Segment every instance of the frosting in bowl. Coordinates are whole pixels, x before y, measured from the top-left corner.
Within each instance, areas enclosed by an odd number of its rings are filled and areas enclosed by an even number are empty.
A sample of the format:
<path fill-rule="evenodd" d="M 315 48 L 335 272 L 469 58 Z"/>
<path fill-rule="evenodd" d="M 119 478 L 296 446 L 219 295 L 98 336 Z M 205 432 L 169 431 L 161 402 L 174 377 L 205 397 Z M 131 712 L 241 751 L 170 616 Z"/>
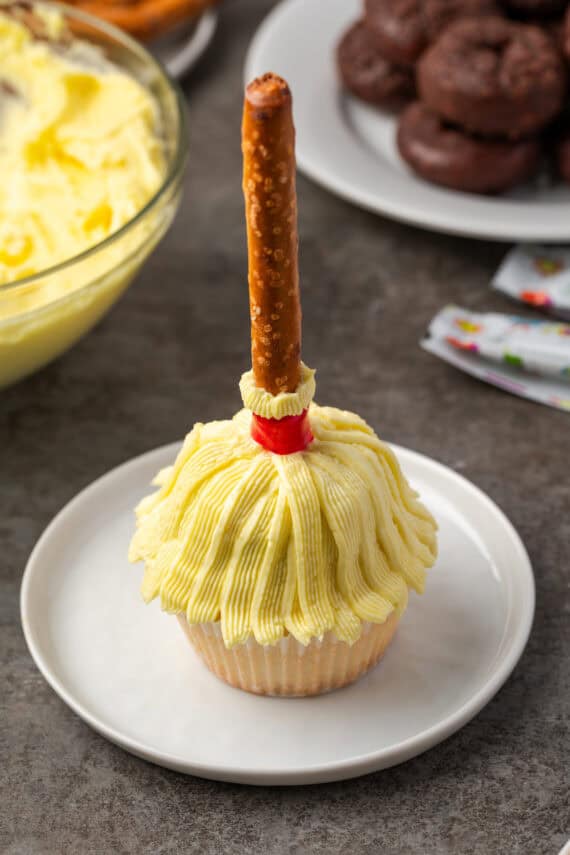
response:
<path fill-rule="evenodd" d="M 219 621 L 227 648 L 253 639 L 264 646 L 274 644 L 288 633 L 304 645 L 330 631 L 352 645 L 360 636 L 362 622 L 383 623 L 393 612 L 400 614 L 406 607 L 409 587 L 422 593 L 427 570 L 436 560 L 436 523 L 405 479 L 393 452 L 358 415 L 312 403 L 308 410 L 314 441 L 303 451 L 288 455 L 271 454 L 250 437 L 251 411 L 243 408 L 232 420 L 197 424 L 188 435 L 174 465 L 161 471 L 154 482 L 160 489 L 142 501 L 137 509 L 137 530 L 130 545 L 129 560 L 146 562 L 142 590 L 146 602 L 158 596 L 165 611 L 185 614 L 189 624 Z"/>
<path fill-rule="evenodd" d="M 3 178 L 0 188 L 0 285 L 13 282 L 46 270 L 96 244 L 133 218 L 160 187 L 165 168 L 162 144 L 157 133 L 157 110 L 153 97 L 138 81 L 105 59 L 100 51 L 86 42 L 72 39 L 65 31 L 62 17 L 39 4 L 33 12 L 47 34 L 41 39 L 24 23 L 0 10 L 0 103 L 1 111 L 0 168 Z M 44 289 L 31 289 L 17 299 L 0 305 L 0 318 L 37 307 L 48 300 Z M 60 294 L 49 293 L 49 299 L 62 295 L 74 287 L 64 276 L 59 281 Z"/>

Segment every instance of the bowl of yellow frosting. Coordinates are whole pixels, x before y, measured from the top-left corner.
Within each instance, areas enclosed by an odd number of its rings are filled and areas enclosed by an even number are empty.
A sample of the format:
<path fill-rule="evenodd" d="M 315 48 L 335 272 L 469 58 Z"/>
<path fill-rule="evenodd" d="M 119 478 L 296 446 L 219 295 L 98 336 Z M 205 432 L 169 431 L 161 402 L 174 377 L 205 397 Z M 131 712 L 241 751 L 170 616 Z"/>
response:
<path fill-rule="evenodd" d="M 50 3 L 0 2 L 0 210 L 0 388 L 33 372 L 68 349 L 94 325 L 119 298 L 170 225 L 179 206 L 186 151 L 185 113 L 182 95 L 160 66 L 142 46 L 117 29 L 75 9 Z"/>

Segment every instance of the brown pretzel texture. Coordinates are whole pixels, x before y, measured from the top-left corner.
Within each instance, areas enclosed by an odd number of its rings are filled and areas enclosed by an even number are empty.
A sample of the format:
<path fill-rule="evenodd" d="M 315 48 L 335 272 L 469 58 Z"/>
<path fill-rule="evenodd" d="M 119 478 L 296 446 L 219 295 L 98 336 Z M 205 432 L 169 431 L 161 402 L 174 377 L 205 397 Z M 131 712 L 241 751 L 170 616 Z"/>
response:
<path fill-rule="evenodd" d="M 292 116 L 292 97 L 287 83 L 276 75 L 267 74 L 251 82 L 246 90 L 242 130 L 242 146 L 244 162 L 243 187 L 245 199 L 249 266 L 249 287 L 251 322 L 252 364 L 256 385 L 270 393 L 294 392 L 299 384 L 301 375 L 301 315 L 299 290 L 297 212 L 295 180 L 295 134 Z"/>

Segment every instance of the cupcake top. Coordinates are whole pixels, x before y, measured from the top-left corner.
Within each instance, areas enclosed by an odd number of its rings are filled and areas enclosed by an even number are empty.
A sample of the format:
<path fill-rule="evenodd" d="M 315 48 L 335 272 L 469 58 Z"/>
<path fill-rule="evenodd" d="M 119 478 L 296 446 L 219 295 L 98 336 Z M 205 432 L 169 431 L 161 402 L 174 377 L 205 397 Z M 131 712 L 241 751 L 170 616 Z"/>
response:
<path fill-rule="evenodd" d="M 286 455 L 269 452 L 251 437 L 251 410 L 243 409 L 230 420 L 194 425 L 173 465 L 159 473 L 155 482 L 161 489 L 141 502 L 137 510 L 138 528 L 131 545 L 129 559 L 146 561 L 142 592 L 147 602 L 158 596 L 165 611 L 185 613 L 189 623 L 220 621 L 225 645 L 231 647 L 253 637 L 261 644 L 273 644 L 288 633 L 304 644 L 331 631 L 348 643 L 358 640 L 363 620 L 381 624 L 394 611 L 401 613 L 406 606 L 409 587 L 422 593 L 427 569 L 436 560 L 436 524 L 407 482 L 391 449 L 356 414 L 314 404 L 308 409 L 313 440 L 305 450 Z"/>
<path fill-rule="evenodd" d="M 357 414 L 314 404 L 315 374 L 300 361 L 300 314 L 297 263 L 296 207 L 291 97 L 285 82 L 269 74 L 248 87 L 244 115 L 244 185 L 248 231 L 250 300 L 252 331 L 252 371 L 242 376 L 240 387 L 245 407 L 230 420 L 194 425 L 173 465 L 160 472 L 154 482 L 160 489 L 140 503 L 129 558 L 146 562 L 142 590 L 147 602 L 158 596 L 165 611 L 185 614 L 189 624 L 219 622 L 226 647 L 253 640 L 271 646 L 288 633 L 304 645 L 330 631 L 348 644 L 358 640 L 363 622 L 381 623 L 406 607 L 409 587 L 422 593 L 427 570 L 436 558 L 436 523 L 406 480 L 392 451 Z"/>

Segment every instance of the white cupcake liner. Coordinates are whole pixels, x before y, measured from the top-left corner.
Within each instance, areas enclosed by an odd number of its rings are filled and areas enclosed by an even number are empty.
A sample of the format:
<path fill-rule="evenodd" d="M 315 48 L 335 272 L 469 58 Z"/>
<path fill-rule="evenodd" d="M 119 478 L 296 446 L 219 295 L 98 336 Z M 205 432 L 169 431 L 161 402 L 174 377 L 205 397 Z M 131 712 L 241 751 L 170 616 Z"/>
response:
<path fill-rule="evenodd" d="M 225 648 L 219 623 L 189 625 L 184 614 L 177 615 L 179 622 L 191 644 L 211 671 L 232 686 L 253 693 L 265 695 L 299 697 L 321 694 L 350 684 L 369 670 L 379 661 L 393 637 L 399 621 L 399 616 L 393 613 L 383 624 L 363 623 L 361 637 L 352 646 L 339 640 L 334 634 L 328 633 L 321 639 L 314 639 L 306 647 L 291 636 L 285 637 L 274 646 L 263 646 L 251 639 L 246 643 L 229 649 Z"/>

